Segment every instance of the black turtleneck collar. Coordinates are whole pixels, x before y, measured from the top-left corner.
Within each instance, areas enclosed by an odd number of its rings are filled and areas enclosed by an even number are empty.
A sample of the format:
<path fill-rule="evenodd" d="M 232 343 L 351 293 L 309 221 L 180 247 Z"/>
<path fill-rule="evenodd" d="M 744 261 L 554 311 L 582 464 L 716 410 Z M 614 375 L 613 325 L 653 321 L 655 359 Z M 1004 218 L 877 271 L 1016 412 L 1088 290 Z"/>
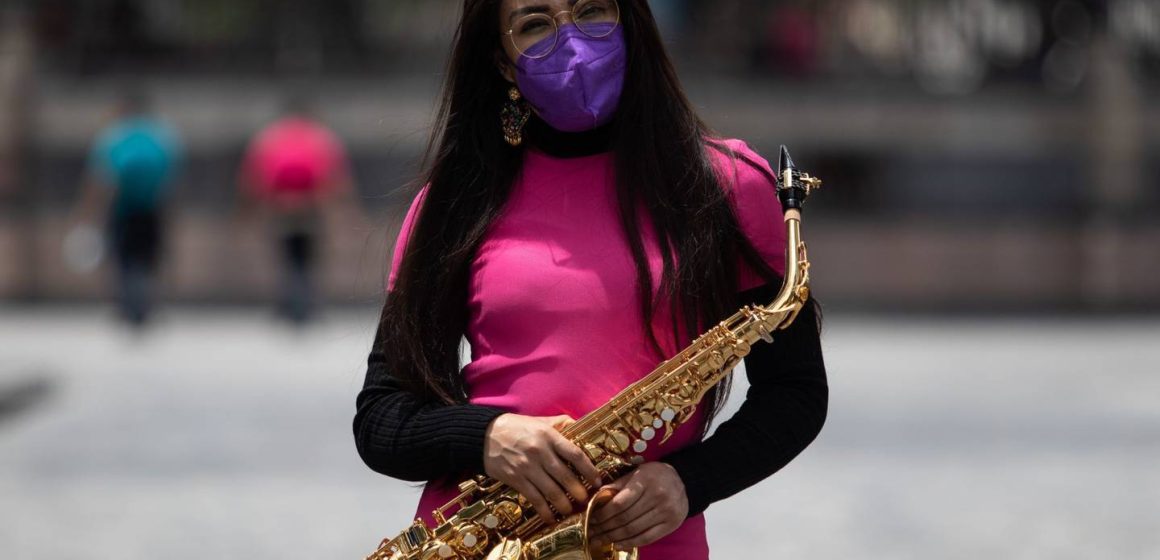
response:
<path fill-rule="evenodd" d="M 561 158 L 573 158 L 594 155 L 611 150 L 611 144 L 613 123 L 609 123 L 589 131 L 572 133 L 559 131 L 553 128 L 533 113 L 526 126 L 525 133 L 530 145 L 550 156 Z"/>

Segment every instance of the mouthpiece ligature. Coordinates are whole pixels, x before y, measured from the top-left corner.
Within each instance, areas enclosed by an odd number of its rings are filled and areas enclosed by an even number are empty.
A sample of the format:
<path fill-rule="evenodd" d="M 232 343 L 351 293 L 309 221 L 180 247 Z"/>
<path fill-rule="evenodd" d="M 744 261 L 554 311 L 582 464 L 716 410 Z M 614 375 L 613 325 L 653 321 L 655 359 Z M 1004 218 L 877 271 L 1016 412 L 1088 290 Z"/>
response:
<path fill-rule="evenodd" d="M 822 186 L 822 181 L 806 173 L 798 171 L 785 145 L 781 145 L 780 150 L 778 180 L 778 190 L 779 198 L 785 211 L 794 210 L 800 211 L 806 199 L 812 191 Z"/>

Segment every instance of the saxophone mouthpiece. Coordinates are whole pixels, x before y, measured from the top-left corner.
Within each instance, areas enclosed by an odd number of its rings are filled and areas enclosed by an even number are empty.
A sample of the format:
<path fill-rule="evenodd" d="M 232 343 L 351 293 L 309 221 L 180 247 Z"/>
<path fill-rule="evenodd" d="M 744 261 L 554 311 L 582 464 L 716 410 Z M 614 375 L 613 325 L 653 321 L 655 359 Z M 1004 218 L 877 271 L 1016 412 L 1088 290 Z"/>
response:
<path fill-rule="evenodd" d="M 788 148 L 784 145 L 780 145 L 779 172 L 779 176 L 783 175 L 785 170 L 796 170 L 796 167 L 789 153 Z"/>
<path fill-rule="evenodd" d="M 785 145 L 781 145 L 778 170 L 778 194 L 782 205 L 783 211 L 787 212 L 793 210 L 801 211 L 805 201 L 812 189 L 820 187 L 821 182 L 807 174 L 799 173 Z"/>

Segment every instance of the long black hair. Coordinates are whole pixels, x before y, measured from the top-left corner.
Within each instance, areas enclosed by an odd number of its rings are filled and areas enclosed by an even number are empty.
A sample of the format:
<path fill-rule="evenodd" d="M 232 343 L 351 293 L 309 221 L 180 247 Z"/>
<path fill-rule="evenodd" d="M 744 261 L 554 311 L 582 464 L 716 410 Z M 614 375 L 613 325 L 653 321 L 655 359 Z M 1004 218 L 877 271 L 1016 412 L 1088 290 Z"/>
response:
<path fill-rule="evenodd" d="M 736 310 L 737 260 L 740 255 L 768 282 L 778 278 L 744 236 L 706 150 L 729 151 L 696 114 L 681 87 L 646 0 L 620 0 L 627 52 L 625 85 L 612 132 L 621 221 L 635 263 L 642 324 L 657 360 L 664 358 L 659 341 L 650 326 L 660 301 L 669 304 L 677 346 Z M 496 67 L 503 46 L 498 28 L 500 0 L 465 0 L 447 69 L 443 92 L 421 182 L 427 188 L 393 287 L 384 306 L 380 325 L 388 369 L 414 392 L 445 403 L 463 403 L 468 396 L 460 373 L 459 346 L 466 327 L 469 266 L 489 226 L 502 210 L 523 161 L 523 150 L 504 143 L 498 115 L 510 87 Z M 664 264 L 659 286 L 653 286 L 642 239 L 641 209 L 655 230 Z M 710 408 L 712 415 L 724 400 L 725 391 L 717 391 Z"/>

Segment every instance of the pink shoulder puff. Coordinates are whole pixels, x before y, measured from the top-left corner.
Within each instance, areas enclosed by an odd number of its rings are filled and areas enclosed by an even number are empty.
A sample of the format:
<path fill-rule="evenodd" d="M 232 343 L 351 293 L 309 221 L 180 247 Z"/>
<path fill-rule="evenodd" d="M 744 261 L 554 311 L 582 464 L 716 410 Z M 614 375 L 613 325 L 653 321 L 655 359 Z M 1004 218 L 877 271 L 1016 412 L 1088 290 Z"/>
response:
<path fill-rule="evenodd" d="M 391 267 L 388 276 L 386 291 L 390 292 L 393 288 L 397 279 L 399 269 L 409 240 L 428 188 L 424 186 L 414 198 L 403 221 L 402 225 L 396 240 L 391 258 Z"/>
<path fill-rule="evenodd" d="M 776 190 L 776 175 L 767 160 L 753 150 L 743 141 L 736 139 L 727 139 L 722 142 L 733 154 L 729 154 L 710 145 L 709 150 L 722 185 L 728 194 L 742 230 L 764 260 L 780 275 L 784 274 L 785 231 L 781 206 Z M 756 272 L 743 263 L 740 267 L 739 291 L 759 286 L 765 283 Z"/>

